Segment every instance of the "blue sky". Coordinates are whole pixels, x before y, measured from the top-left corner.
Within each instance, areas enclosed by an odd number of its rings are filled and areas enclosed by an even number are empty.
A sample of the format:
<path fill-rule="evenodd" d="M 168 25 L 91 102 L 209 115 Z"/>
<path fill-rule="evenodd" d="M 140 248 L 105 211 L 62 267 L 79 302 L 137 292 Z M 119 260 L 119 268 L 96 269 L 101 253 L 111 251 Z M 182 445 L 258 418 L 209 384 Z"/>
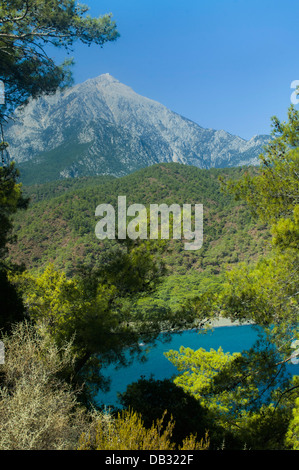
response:
<path fill-rule="evenodd" d="M 276 115 L 281 119 L 285 119 L 292 91 L 290 87 L 293 80 L 299 80 L 299 4 L 297 0 L 105 0 L 84 0 L 93 16 L 111 12 L 121 36 L 115 43 L 108 43 L 102 48 L 84 46 L 78 43 L 73 53 L 76 64 L 73 69 L 75 84 L 105 73 L 109 73 L 142 95 L 160 102 L 172 110 L 196 122 L 206 128 L 222 129 L 247 139 L 257 134 L 270 133 L 271 116 Z M 60 51 L 54 53 L 58 63 L 64 54 Z"/>

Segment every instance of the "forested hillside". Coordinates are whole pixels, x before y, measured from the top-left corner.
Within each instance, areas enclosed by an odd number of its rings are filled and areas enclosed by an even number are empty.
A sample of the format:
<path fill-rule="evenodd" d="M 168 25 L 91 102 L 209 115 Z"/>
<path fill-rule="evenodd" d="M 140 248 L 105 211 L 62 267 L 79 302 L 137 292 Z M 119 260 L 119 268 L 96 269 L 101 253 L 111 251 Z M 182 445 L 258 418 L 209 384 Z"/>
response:
<path fill-rule="evenodd" d="M 70 179 L 39 185 L 24 187 L 24 195 L 30 198 L 30 205 L 26 212 L 16 213 L 14 227 L 19 242 L 11 246 L 10 253 L 11 260 L 19 263 L 24 262 L 28 269 L 40 270 L 52 262 L 56 268 L 63 269 L 70 277 L 80 263 L 91 266 L 98 265 L 108 245 L 118 243 L 110 241 L 100 242 L 95 235 L 95 210 L 98 204 L 108 203 L 117 208 L 117 196 L 123 195 L 127 196 L 127 204 L 139 203 L 147 206 L 154 203 L 161 204 L 204 204 L 204 245 L 199 251 L 185 251 L 182 240 L 167 240 L 164 244 L 162 256 L 167 268 L 167 276 L 155 296 L 169 303 L 191 296 L 202 291 L 212 282 L 217 282 L 227 265 L 255 258 L 267 249 L 268 232 L 262 224 L 257 226 L 245 204 L 235 202 L 233 197 L 222 192 L 218 178 L 223 177 L 237 178 L 249 169 L 215 169 L 205 170 L 174 163 L 151 166 L 121 178 L 102 177 Z"/>

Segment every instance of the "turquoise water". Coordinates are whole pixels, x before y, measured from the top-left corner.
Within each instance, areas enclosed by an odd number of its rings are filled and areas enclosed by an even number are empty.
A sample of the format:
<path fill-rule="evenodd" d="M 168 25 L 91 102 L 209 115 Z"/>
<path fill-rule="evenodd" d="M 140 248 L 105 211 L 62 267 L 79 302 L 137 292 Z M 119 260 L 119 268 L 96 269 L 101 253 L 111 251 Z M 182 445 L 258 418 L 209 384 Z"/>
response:
<path fill-rule="evenodd" d="M 158 341 L 156 346 L 149 351 L 146 362 L 141 362 L 136 359 L 133 364 L 128 367 L 117 369 L 112 365 L 102 371 L 104 376 L 111 379 L 110 391 L 106 393 L 100 392 L 97 397 L 98 404 L 113 405 L 119 405 L 117 401 L 117 392 L 124 392 L 128 384 L 135 382 L 142 376 L 148 378 L 152 375 L 156 380 L 170 378 L 177 373 L 177 369 L 165 358 L 164 353 L 172 349 L 177 350 L 182 346 L 198 350 L 201 346 L 205 349 L 217 349 L 221 346 L 224 352 L 240 352 L 251 347 L 259 335 L 254 327 L 247 325 L 241 326 L 218 327 L 205 334 L 200 334 L 195 331 L 187 331 L 181 334 L 172 334 L 169 342 L 165 343 Z M 299 365 L 291 365 L 290 368 L 291 373 L 299 375 Z M 142 347 L 146 348 L 147 344 Z"/>

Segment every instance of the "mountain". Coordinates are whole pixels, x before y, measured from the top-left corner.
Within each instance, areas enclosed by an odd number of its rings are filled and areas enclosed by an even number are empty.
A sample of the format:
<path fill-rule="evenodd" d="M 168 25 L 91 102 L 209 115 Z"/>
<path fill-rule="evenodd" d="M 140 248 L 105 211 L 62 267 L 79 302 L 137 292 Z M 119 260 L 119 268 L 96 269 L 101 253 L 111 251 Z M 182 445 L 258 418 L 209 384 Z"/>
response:
<path fill-rule="evenodd" d="M 15 120 L 8 125 L 5 131 L 5 138 L 10 144 L 10 155 L 18 164 L 24 184 L 39 183 L 70 177 L 96 175 L 104 175 L 123 176 L 141 168 L 164 162 L 176 162 L 203 168 L 217 168 L 232 167 L 257 163 L 258 156 L 270 137 L 264 135 L 256 136 L 247 141 L 222 130 L 204 129 L 197 124 L 168 109 L 160 103 L 141 96 L 108 74 L 105 74 L 53 95 L 30 101 L 24 111 L 16 110 Z"/>

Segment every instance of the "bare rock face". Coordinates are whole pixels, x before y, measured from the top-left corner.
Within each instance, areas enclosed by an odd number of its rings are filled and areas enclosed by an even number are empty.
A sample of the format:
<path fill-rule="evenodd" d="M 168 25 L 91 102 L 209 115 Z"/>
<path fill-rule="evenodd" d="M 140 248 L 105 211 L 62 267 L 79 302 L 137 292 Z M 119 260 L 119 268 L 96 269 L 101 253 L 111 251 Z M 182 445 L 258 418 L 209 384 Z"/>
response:
<path fill-rule="evenodd" d="M 10 144 L 10 157 L 17 162 L 26 183 L 43 182 L 68 177 L 85 176 L 103 174 L 122 176 L 140 168 L 163 162 L 177 162 L 202 168 L 218 167 L 218 168 L 257 164 L 259 155 L 270 136 L 263 135 L 254 137 L 248 141 L 221 130 L 206 129 L 168 109 L 159 103 L 139 95 L 107 73 L 73 87 L 64 92 L 31 101 L 23 111 L 17 110 L 14 121 L 9 123 L 5 130 L 5 138 Z"/>

